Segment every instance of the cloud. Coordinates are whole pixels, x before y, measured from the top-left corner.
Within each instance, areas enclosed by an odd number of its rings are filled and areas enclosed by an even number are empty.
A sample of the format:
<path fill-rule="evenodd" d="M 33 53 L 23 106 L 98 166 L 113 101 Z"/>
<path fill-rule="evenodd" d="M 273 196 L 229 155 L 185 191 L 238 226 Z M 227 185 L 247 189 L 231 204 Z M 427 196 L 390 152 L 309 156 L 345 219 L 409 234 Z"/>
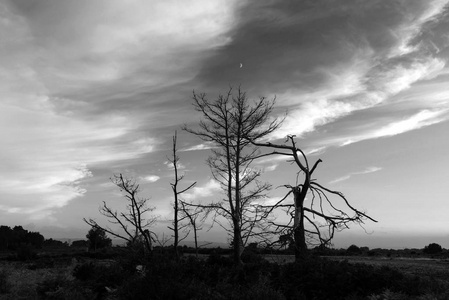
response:
<path fill-rule="evenodd" d="M 269 166 L 268 166 L 264 168 L 264 171 L 269 172 L 276 170 L 276 169 L 278 166 L 278 164 L 274 164 Z"/>
<path fill-rule="evenodd" d="M 0 210 L 35 215 L 47 216 L 57 209 L 84 195 L 83 180 L 88 178 L 92 167 L 102 165 L 112 168 L 121 161 L 135 159 L 152 152 L 162 139 L 156 138 L 158 126 L 176 125 L 182 122 L 177 116 L 186 113 L 172 110 L 174 106 L 188 108 L 188 103 L 180 100 L 187 88 L 181 86 L 194 77 L 205 52 L 226 42 L 225 33 L 232 22 L 234 1 L 179 1 L 149 2 L 134 0 L 124 3 L 120 1 L 88 1 L 64 2 L 52 0 L 34 1 L 3 1 L 0 6 L 2 46 L 0 50 L 0 78 L 2 82 L 0 106 L 0 128 L 2 170 L 0 176 L 7 179 L 0 184 L 0 191 L 14 202 L 5 201 Z"/>
<path fill-rule="evenodd" d="M 365 140 L 393 136 L 432 125 L 449 119 L 449 115 L 448 114 L 449 108 L 432 111 L 428 110 L 423 110 L 407 118 L 403 119 L 399 121 L 392 122 L 380 128 L 371 130 L 372 131 L 367 132 L 362 135 L 354 136 L 348 139 L 340 141 L 340 146 L 345 146 L 353 143 L 358 142 Z"/>
<path fill-rule="evenodd" d="M 113 115 L 90 122 L 81 121 L 67 116 L 56 115 L 50 111 L 34 107 L 27 109 L 0 103 L 0 137 L 3 146 L 0 150 L 0 157 L 3 166 L 0 172 L 0 177 L 5 178 L 0 185 L 0 191 L 9 198 L 15 199 L 14 203 L 5 200 L 3 210 L 11 212 L 20 207 L 23 214 L 33 215 L 42 210 L 50 211 L 55 208 L 60 208 L 85 193 L 85 189 L 81 187 L 82 181 L 91 175 L 89 168 L 107 163 L 113 166 L 113 162 L 135 158 L 152 151 L 157 141 L 138 132 L 133 132 L 134 126 L 121 117 Z"/>
<path fill-rule="evenodd" d="M 206 142 L 201 144 L 195 145 L 184 149 L 178 150 L 182 152 L 185 151 L 191 151 L 208 150 L 216 147 L 211 143 L 209 142 Z"/>
<path fill-rule="evenodd" d="M 357 172 L 353 172 L 349 174 L 330 181 L 330 184 L 334 184 L 340 182 L 345 181 L 356 175 L 362 175 L 377 172 L 383 169 L 379 167 L 369 167 L 362 171 Z"/>
<path fill-rule="evenodd" d="M 235 28 L 229 31 L 230 41 L 216 50 L 201 70 L 198 79 L 207 87 L 217 87 L 226 82 L 243 85 L 246 90 L 270 97 L 277 94 L 277 105 L 288 109 L 289 113 L 282 127 L 271 135 L 271 139 L 280 139 L 291 133 L 302 137 L 345 118 L 355 116 L 358 112 L 382 105 L 391 105 L 393 97 L 409 89 L 418 82 L 435 78 L 444 71 L 446 59 L 434 51 L 435 45 L 439 50 L 447 48 L 447 42 L 431 37 L 432 30 L 442 21 L 448 1 L 435 1 L 406 3 L 392 0 L 388 3 L 347 1 L 330 5 L 324 1 L 290 3 L 263 1 L 249 1 L 237 11 Z M 236 62 L 243 62 L 245 67 L 240 69 Z"/>
<path fill-rule="evenodd" d="M 164 163 L 167 167 L 170 170 L 174 170 L 174 165 L 173 163 L 169 161 L 165 161 Z M 186 168 L 187 167 L 178 161 L 177 165 L 177 169 L 180 170 L 185 170 Z"/>
<path fill-rule="evenodd" d="M 159 176 L 155 175 L 149 175 L 144 177 L 143 176 L 143 180 L 147 181 L 152 183 L 157 181 L 161 178 Z"/>
<path fill-rule="evenodd" d="M 197 198 L 207 198 L 210 202 L 218 200 L 217 198 L 217 194 L 222 191 L 222 189 L 220 183 L 212 179 L 202 186 L 197 186 L 193 188 L 187 192 L 182 194 L 182 198 L 185 200 L 190 201 L 195 201 L 199 199 Z"/>

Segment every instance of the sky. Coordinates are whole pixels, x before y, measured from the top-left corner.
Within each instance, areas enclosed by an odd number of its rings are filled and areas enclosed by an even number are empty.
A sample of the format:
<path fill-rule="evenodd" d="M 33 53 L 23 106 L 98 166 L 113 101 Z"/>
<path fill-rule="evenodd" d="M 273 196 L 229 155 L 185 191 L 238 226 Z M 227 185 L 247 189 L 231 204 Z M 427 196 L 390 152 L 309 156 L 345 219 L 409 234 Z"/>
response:
<path fill-rule="evenodd" d="M 170 236 L 167 226 L 171 217 L 173 171 L 168 162 L 175 130 L 178 135 L 178 146 L 185 186 L 197 181 L 197 186 L 184 196 L 187 200 L 208 201 L 220 196 L 220 190 L 205 162 L 211 151 L 202 141 L 181 129 L 182 125 L 195 126 L 201 117 L 192 107 L 192 91 L 203 92 L 212 100 L 239 84 L 251 99 L 276 97 L 275 117 L 288 112 L 282 127 L 270 137 L 273 142 L 282 142 L 287 135 L 296 135 L 298 146 L 308 153 L 310 161 L 323 160 L 314 175 L 321 184 L 344 193 L 353 205 L 377 220 L 338 233 L 333 241 L 336 248 L 353 244 L 375 248 L 422 248 L 433 241 L 449 249 L 449 139 L 447 133 L 449 129 L 449 0 L 304 0 L 300 1 L 246 0 L 150 0 L 0 0 L 0 220 L 3 225 L 22 225 L 26 229 L 40 232 L 47 238 L 84 238 L 89 228 L 81 218 L 94 218 L 101 224 L 108 224 L 97 211 L 103 200 L 116 209 L 123 207 L 124 200 L 109 179 L 113 174 L 123 173 L 141 182 L 142 197 L 148 197 L 160 221 L 155 230 Z M 255 163 L 264 170 L 263 178 L 276 186 L 295 183 L 296 170 L 282 159 L 274 158 Z M 200 233 L 200 239 L 226 242 L 228 236 L 215 227 Z M 274 199 L 286 191 L 277 187 L 268 195 Z"/>

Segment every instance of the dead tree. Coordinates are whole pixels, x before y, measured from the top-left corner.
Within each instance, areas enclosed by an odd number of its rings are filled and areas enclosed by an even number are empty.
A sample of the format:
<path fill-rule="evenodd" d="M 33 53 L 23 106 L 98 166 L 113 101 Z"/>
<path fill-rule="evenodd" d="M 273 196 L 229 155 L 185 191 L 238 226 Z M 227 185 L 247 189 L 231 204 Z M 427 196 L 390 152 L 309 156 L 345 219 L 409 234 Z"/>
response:
<path fill-rule="evenodd" d="M 238 89 L 235 96 L 231 87 L 226 95 L 221 95 L 214 101 L 209 101 L 204 94 L 193 93 L 194 108 L 201 113 L 203 118 L 199 123 L 199 128 L 195 129 L 184 126 L 184 130 L 193 134 L 205 141 L 213 143 L 215 147 L 211 150 L 212 154 L 207 161 L 213 176 L 221 185 L 226 194 L 226 198 L 200 207 L 209 210 L 213 210 L 217 217 L 221 216 L 228 220 L 231 228 L 222 224 L 215 217 L 214 220 L 229 232 L 233 241 L 233 259 L 235 264 L 241 264 L 241 256 L 245 244 L 253 234 L 260 217 L 254 209 L 252 201 L 263 198 L 271 186 L 267 183 L 262 183 L 258 179 L 262 172 L 253 168 L 252 163 L 258 154 L 257 148 L 252 145 L 249 140 L 256 141 L 268 135 L 278 128 L 282 121 L 269 118 L 276 100 L 268 100 L 262 97 L 251 103 L 244 92 Z"/>
<path fill-rule="evenodd" d="M 202 229 L 202 225 L 207 217 L 207 214 L 204 214 L 202 209 L 196 205 L 188 204 L 184 201 L 180 201 L 181 215 L 181 220 L 188 219 L 188 224 L 193 230 L 194 237 L 194 241 L 196 257 L 198 257 L 198 250 L 201 246 L 198 245 L 198 231 Z"/>
<path fill-rule="evenodd" d="M 317 167 L 323 160 L 319 159 L 312 165 L 310 165 L 305 153 L 297 146 L 293 136 L 288 136 L 287 140 L 291 145 L 253 142 L 256 146 L 272 148 L 272 152 L 260 155 L 259 157 L 274 155 L 282 155 L 287 157 L 289 161 L 295 164 L 299 167 L 298 178 L 302 177 L 301 183 L 297 182 L 295 186 L 285 185 L 289 190 L 287 194 L 283 198 L 273 205 L 260 205 L 260 209 L 265 209 L 264 217 L 266 218 L 268 225 L 265 230 L 278 234 L 282 239 L 277 242 L 282 242 L 287 236 L 291 236 L 294 242 L 295 248 L 295 256 L 296 260 L 303 258 L 307 252 L 307 242 L 312 244 L 315 242 L 321 245 L 326 245 L 330 243 L 336 231 L 347 228 L 350 223 L 363 224 L 365 220 L 377 221 L 353 207 L 342 193 L 327 188 L 315 181 L 312 176 Z M 280 210 L 284 210 L 290 217 L 289 222 L 283 223 L 270 219 L 269 215 Z M 293 201 L 288 203 L 289 195 L 293 195 Z"/>
<path fill-rule="evenodd" d="M 187 187 L 183 189 L 179 190 L 179 184 L 185 176 L 183 175 L 179 175 L 179 157 L 177 154 L 177 148 L 176 144 L 177 140 L 177 135 L 176 130 L 173 139 L 172 158 L 169 158 L 169 160 L 172 164 L 174 172 L 174 181 L 171 185 L 174 196 L 174 206 L 173 204 L 174 213 L 173 226 L 168 228 L 172 230 L 174 234 L 174 241 L 173 245 L 176 259 L 180 258 L 179 257 L 179 251 L 178 246 L 180 242 L 188 236 L 186 235 L 181 239 L 179 233 L 182 228 L 186 226 L 180 223 L 179 213 L 181 209 L 179 202 L 181 202 L 179 198 L 181 195 L 195 186 L 196 182 L 192 183 Z"/>
<path fill-rule="evenodd" d="M 83 218 L 84 222 L 92 227 L 101 229 L 113 236 L 125 240 L 129 246 L 133 246 L 140 241 L 144 243 L 145 249 L 147 253 L 151 254 L 156 234 L 148 229 L 156 223 L 157 217 L 148 214 L 156 208 L 148 206 L 148 198 L 138 198 L 139 185 L 135 180 L 125 177 L 121 174 L 114 176 L 111 180 L 121 191 L 127 201 L 126 212 L 119 212 L 109 207 L 104 201 L 99 210 L 101 214 L 107 217 L 109 223 L 113 224 L 119 229 L 112 229 L 107 226 L 100 226 L 96 220 Z M 121 233 L 117 230 L 124 231 Z"/>

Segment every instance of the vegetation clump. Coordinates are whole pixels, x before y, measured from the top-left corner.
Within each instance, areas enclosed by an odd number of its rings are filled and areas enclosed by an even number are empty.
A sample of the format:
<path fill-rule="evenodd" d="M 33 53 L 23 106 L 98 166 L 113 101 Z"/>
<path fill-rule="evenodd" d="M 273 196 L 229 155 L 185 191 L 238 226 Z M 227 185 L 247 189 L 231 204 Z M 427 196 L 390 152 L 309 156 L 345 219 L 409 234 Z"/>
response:
<path fill-rule="evenodd" d="M 431 243 L 423 249 L 423 252 L 427 254 L 437 254 L 442 252 L 443 251 L 442 246 L 436 243 Z"/>

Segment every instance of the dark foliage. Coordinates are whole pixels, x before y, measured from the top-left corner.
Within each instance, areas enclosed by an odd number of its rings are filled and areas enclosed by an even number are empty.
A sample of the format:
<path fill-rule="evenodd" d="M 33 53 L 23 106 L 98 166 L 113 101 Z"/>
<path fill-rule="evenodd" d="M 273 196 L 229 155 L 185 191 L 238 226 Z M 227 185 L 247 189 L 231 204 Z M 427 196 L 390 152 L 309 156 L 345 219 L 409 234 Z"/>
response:
<path fill-rule="evenodd" d="M 22 261 L 34 259 L 37 257 L 37 253 L 34 250 L 32 246 L 28 245 L 21 245 L 16 251 L 16 255 L 17 259 Z"/>
<path fill-rule="evenodd" d="M 9 292 L 11 288 L 11 284 L 9 281 L 9 274 L 5 271 L 7 270 L 0 270 L 0 294 L 4 294 Z"/>
<path fill-rule="evenodd" d="M 43 247 L 50 248 L 64 248 L 68 247 L 68 243 L 66 242 L 64 242 L 50 238 L 51 239 L 46 239 L 43 243 Z"/>
<path fill-rule="evenodd" d="M 85 240 L 76 240 L 78 241 L 73 241 L 70 246 L 76 248 L 82 248 L 89 247 L 89 241 Z"/>
<path fill-rule="evenodd" d="M 0 250 L 17 250 L 20 246 L 25 245 L 30 245 L 36 248 L 41 248 L 44 241 L 44 237 L 40 233 L 36 232 L 30 232 L 22 228 L 22 226 L 16 226 L 11 229 L 10 227 L 2 225 L 0 228 Z"/>
<path fill-rule="evenodd" d="M 36 289 L 37 294 L 39 298 L 37 299 L 56 300 L 75 300 L 96 299 L 100 299 L 93 292 L 88 289 L 81 288 L 66 278 L 62 276 L 51 278 L 46 279 L 39 283 Z"/>
<path fill-rule="evenodd" d="M 410 298 L 436 291 L 443 292 L 448 286 L 429 278 L 405 275 L 394 269 L 387 267 L 376 267 L 363 264 L 351 264 L 346 261 L 331 261 L 319 258 L 313 258 L 297 263 L 283 265 L 271 264 L 265 261 L 257 263 L 248 263 L 238 267 L 234 266 L 229 258 L 214 254 L 204 261 L 189 257 L 178 262 L 161 258 L 147 263 L 145 274 L 134 274 L 126 280 L 119 290 L 122 299 L 365 299 L 370 295 L 380 294 L 386 290 L 403 294 Z"/>
<path fill-rule="evenodd" d="M 102 228 L 96 227 L 92 227 L 86 236 L 88 240 L 89 244 L 89 249 L 95 251 L 99 249 L 101 249 L 109 247 L 113 244 L 112 243 L 111 239 L 106 236 L 106 232 Z"/>
<path fill-rule="evenodd" d="M 431 243 L 423 249 L 423 252 L 426 254 L 437 254 L 442 252 L 443 250 L 441 246 L 441 245 L 435 243 Z"/>
<path fill-rule="evenodd" d="M 362 254 L 362 250 L 357 246 L 355 245 L 351 245 L 351 247 L 350 245 L 346 251 L 347 255 L 358 255 Z"/>

